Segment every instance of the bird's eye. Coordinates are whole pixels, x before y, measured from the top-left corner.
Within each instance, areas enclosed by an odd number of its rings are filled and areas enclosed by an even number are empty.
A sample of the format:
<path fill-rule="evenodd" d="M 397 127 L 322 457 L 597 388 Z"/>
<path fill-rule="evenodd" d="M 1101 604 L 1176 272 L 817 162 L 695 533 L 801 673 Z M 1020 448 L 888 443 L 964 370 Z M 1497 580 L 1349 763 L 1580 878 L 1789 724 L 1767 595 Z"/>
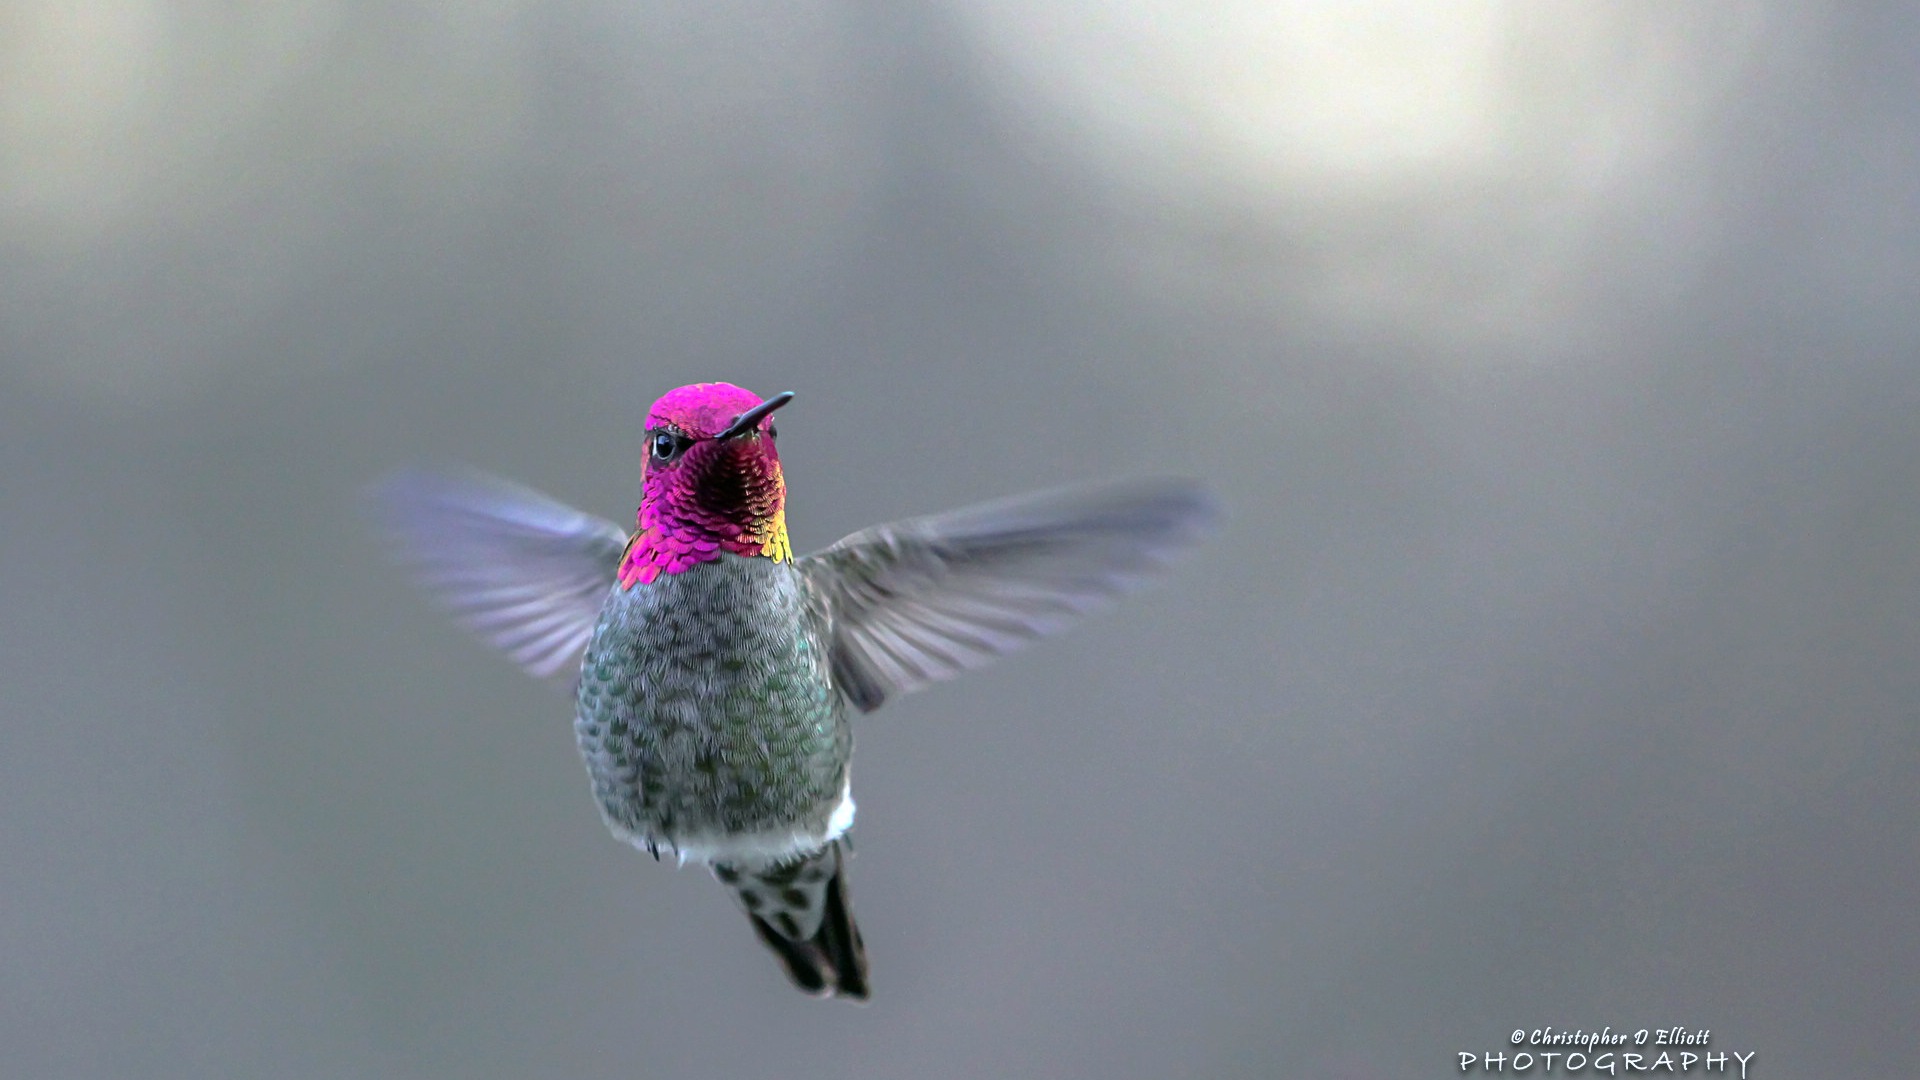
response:
<path fill-rule="evenodd" d="M 663 462 L 670 461 L 681 453 L 689 441 L 682 437 L 669 432 L 662 432 L 655 435 L 651 442 L 651 451 L 655 460 Z"/>
<path fill-rule="evenodd" d="M 767 428 L 766 433 L 769 438 L 777 438 L 777 430 L 774 424 L 770 421 Z"/>

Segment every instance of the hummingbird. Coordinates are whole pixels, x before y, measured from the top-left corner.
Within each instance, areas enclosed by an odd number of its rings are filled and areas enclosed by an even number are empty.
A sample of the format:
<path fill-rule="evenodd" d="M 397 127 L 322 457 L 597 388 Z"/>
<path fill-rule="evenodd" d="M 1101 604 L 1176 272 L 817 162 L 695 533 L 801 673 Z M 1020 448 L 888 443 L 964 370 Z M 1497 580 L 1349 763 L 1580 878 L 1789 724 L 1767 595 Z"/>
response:
<path fill-rule="evenodd" d="M 1179 480 L 1130 481 L 1052 490 L 868 528 L 798 559 L 791 551 L 773 414 L 794 399 L 791 392 L 764 399 L 730 383 L 681 386 L 655 401 L 647 415 L 637 523 L 631 531 L 510 482 L 476 474 L 396 473 L 372 489 L 374 508 L 400 556 L 459 620 L 538 678 L 572 676 L 575 734 L 602 817 L 616 837 L 659 859 L 663 851 L 709 867 L 799 990 L 863 1002 L 869 997 L 868 958 L 848 900 L 848 834 L 856 812 L 851 790 L 852 716 L 1010 653 L 1143 582 L 1212 521 L 1214 504 L 1199 486 Z"/>

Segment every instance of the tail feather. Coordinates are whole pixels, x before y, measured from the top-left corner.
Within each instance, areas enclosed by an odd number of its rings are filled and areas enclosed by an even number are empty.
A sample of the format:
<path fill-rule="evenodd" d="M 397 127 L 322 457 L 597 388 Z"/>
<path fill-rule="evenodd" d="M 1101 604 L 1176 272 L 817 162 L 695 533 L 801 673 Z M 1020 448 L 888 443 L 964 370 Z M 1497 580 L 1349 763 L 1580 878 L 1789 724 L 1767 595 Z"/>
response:
<path fill-rule="evenodd" d="M 869 999 L 868 968 L 863 941 L 852 917 L 842 843 L 837 840 L 813 854 L 783 862 L 763 865 L 715 864 L 713 873 L 735 895 L 761 941 L 776 955 L 792 982 L 805 993 L 861 1001 Z"/>

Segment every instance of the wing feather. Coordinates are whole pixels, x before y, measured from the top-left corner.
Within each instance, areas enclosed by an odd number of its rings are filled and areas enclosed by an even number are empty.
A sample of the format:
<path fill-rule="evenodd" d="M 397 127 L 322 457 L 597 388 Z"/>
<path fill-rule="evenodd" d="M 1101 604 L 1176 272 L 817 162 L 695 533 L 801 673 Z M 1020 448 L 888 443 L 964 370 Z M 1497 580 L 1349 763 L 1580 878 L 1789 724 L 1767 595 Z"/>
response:
<path fill-rule="evenodd" d="M 528 488 L 479 473 L 448 475 L 411 471 L 394 474 L 374 486 L 369 495 L 374 515 L 402 562 L 408 564 L 421 584 L 474 633 L 502 650 L 533 675 L 545 678 L 578 664 L 616 574 L 629 534 L 613 523 L 574 509 Z"/>
<path fill-rule="evenodd" d="M 857 707 L 869 712 L 888 699 L 978 667 L 1064 627 L 1149 579 L 1182 548 L 1193 542 L 1217 516 L 1212 500 L 1196 484 L 1160 479 L 1047 491 L 866 529 L 797 563 L 833 628 L 831 647 L 835 678 Z"/>

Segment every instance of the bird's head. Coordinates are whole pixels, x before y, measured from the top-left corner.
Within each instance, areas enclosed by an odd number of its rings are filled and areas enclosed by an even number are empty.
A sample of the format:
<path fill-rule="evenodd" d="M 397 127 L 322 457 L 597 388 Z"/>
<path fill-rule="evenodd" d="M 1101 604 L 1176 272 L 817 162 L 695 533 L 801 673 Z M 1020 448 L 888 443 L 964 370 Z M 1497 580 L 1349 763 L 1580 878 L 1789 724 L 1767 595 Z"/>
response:
<path fill-rule="evenodd" d="M 728 383 L 701 383 L 677 388 L 657 400 L 648 412 L 639 528 L 620 569 L 622 583 L 650 582 L 661 572 L 674 573 L 717 558 L 722 551 L 783 561 L 791 557 L 784 517 L 785 487 L 776 447 L 772 413 L 792 400 L 792 392 L 765 399 Z"/>

